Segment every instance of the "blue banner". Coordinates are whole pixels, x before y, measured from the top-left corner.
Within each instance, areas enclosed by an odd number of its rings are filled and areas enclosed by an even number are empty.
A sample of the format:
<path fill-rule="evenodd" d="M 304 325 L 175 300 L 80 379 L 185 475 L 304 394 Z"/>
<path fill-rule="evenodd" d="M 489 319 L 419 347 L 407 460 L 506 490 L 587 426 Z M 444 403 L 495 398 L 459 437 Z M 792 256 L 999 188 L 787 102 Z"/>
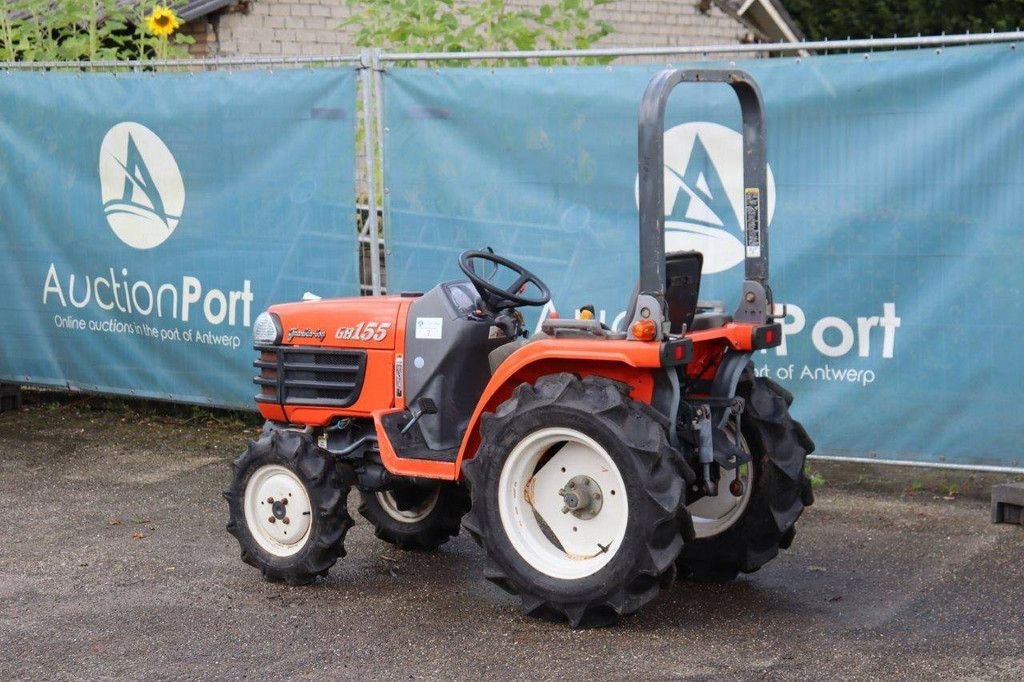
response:
<path fill-rule="evenodd" d="M 780 381 L 797 395 L 794 410 L 827 455 L 1021 467 L 1024 418 L 1016 404 L 1024 374 L 1018 344 L 1024 330 L 1024 224 L 1024 106 L 1024 59 L 1009 45 L 748 61 L 737 64 L 758 79 L 766 101 L 770 176 L 768 206 L 772 282 L 777 303 L 788 305 L 783 346 L 754 356 L 758 372 Z M 392 70 L 385 79 L 388 282 L 389 290 L 422 290 L 442 279 L 458 277 L 457 252 L 486 245 L 520 262 L 547 281 L 563 318 L 585 303 L 595 304 L 605 322 L 619 328 L 637 276 L 636 113 L 642 90 L 657 67 L 615 67 Z M 667 249 L 696 248 L 706 255 L 701 299 L 721 299 L 733 310 L 742 280 L 741 161 L 738 105 L 729 87 L 700 84 L 679 86 L 669 107 L 665 132 L 666 241 Z"/>
<path fill-rule="evenodd" d="M 253 406 L 251 323 L 270 302 L 299 299 L 307 290 L 323 296 L 358 295 L 359 285 L 354 210 L 354 73 L 350 70 L 301 69 L 266 72 L 167 74 L 61 74 L 0 72 L 0 314 L 4 336 L 0 346 L 0 380 L 247 408 Z"/>

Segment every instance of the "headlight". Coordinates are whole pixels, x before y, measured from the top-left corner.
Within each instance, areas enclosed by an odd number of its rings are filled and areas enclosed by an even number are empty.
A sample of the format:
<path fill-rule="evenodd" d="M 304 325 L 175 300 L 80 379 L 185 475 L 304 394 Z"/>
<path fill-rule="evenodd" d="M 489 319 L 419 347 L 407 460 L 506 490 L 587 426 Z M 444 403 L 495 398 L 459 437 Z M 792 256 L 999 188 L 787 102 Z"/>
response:
<path fill-rule="evenodd" d="M 276 315 L 268 312 L 262 312 L 256 319 L 253 325 L 253 337 L 256 345 L 273 345 L 280 342 L 282 335 L 282 329 L 279 321 Z"/>

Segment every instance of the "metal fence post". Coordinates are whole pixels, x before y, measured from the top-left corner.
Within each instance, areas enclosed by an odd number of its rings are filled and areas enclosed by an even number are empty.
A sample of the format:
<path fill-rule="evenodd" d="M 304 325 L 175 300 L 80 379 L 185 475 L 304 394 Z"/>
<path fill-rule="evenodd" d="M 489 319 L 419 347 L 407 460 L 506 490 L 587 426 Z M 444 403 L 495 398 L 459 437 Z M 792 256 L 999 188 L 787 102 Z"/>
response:
<path fill-rule="evenodd" d="M 374 96 L 373 100 L 377 133 L 377 150 L 379 154 L 379 165 L 382 183 L 381 187 L 382 195 L 380 200 L 382 217 L 384 217 L 389 191 L 386 184 L 385 167 L 385 153 L 384 148 L 387 129 L 383 126 L 383 91 L 382 76 L 383 70 L 380 57 L 383 50 L 376 47 L 372 52 L 371 74 L 374 85 Z M 386 237 L 387 225 L 386 219 L 381 221 L 379 228 L 379 241 L 384 247 L 384 257 L 385 269 L 381 281 L 382 290 L 386 288 L 388 253 Z"/>
<path fill-rule="evenodd" d="M 372 105 L 371 89 L 373 85 L 370 51 L 364 49 L 360 55 L 359 70 L 360 85 L 362 93 L 362 111 L 364 130 L 364 147 L 367 189 L 368 216 L 360 236 L 365 236 L 369 241 L 371 281 L 371 294 L 381 295 L 380 260 L 377 213 L 376 180 L 375 144 L 373 132 L 375 117 Z"/>

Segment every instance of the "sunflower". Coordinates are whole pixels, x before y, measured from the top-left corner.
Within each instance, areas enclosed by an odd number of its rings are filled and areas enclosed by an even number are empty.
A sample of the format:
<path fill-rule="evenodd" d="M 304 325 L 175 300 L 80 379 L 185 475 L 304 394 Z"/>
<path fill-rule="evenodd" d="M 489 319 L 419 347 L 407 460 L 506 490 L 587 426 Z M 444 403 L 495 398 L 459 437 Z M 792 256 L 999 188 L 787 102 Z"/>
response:
<path fill-rule="evenodd" d="M 164 37 L 168 36 L 181 26 L 181 21 L 172 9 L 162 6 L 156 6 L 149 15 L 146 20 L 148 31 L 155 36 Z"/>

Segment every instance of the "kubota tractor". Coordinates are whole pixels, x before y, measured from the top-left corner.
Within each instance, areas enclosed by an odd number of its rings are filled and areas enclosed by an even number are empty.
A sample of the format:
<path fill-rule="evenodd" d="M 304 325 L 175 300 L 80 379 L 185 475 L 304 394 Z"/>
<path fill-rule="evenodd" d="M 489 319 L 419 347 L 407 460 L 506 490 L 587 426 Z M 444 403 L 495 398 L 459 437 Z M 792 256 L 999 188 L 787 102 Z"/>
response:
<path fill-rule="evenodd" d="M 464 527 L 487 554 L 486 577 L 521 598 L 525 613 L 567 619 L 575 627 L 607 624 L 642 607 L 679 574 L 719 582 L 758 569 L 793 541 L 795 521 L 813 498 L 803 463 L 814 444 L 787 410 L 792 396 L 777 384 L 753 374 L 751 353 L 781 343 L 768 284 L 768 238 L 762 210 L 767 195 L 762 98 L 754 81 L 743 71 L 669 70 L 658 73 L 646 88 L 639 111 L 639 283 L 623 282 L 623 299 L 629 296 L 625 332 L 613 331 L 595 319 L 546 319 L 539 334 L 529 337 L 519 307 L 544 305 L 551 295 L 540 277 L 492 251 L 465 251 L 458 260 L 466 279 L 440 283 L 427 293 L 276 304 L 254 321 L 259 411 L 268 419 L 263 432 L 234 463 L 228 529 L 240 542 L 242 560 L 260 569 L 266 578 L 300 585 L 324 576 L 344 551 L 343 540 L 353 521 L 346 508 L 350 487 L 359 488 L 361 514 L 374 525 L 377 537 L 406 549 L 434 550 Z M 732 315 L 698 302 L 703 255 L 693 252 L 664 253 L 663 129 L 665 104 L 673 87 L 686 81 L 730 84 L 742 105 L 746 274 L 738 307 Z"/>

